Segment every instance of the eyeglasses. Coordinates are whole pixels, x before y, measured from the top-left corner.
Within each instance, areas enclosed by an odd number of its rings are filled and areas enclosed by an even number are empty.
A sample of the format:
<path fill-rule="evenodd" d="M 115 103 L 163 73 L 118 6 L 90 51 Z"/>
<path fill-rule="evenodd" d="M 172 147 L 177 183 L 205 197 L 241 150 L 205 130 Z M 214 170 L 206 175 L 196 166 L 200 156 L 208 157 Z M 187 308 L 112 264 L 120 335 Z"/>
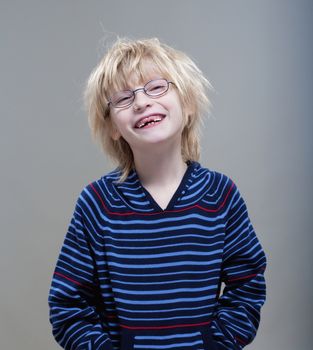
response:
<path fill-rule="evenodd" d="M 109 108 L 111 106 L 115 108 L 125 108 L 131 106 L 134 101 L 136 92 L 142 90 L 146 95 L 150 97 L 155 98 L 159 97 L 163 95 L 167 92 L 169 88 L 169 84 L 174 84 L 174 83 L 165 79 L 156 79 L 148 82 L 141 88 L 133 90 L 126 90 L 118 92 L 111 96 L 108 103 Z"/>

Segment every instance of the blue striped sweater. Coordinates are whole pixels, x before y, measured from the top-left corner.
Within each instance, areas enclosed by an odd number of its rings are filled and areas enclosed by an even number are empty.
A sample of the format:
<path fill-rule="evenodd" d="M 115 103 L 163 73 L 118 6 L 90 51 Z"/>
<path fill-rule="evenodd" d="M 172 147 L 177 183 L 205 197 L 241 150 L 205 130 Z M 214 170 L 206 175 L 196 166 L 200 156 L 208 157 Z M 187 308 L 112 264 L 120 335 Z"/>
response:
<path fill-rule="evenodd" d="M 260 320 L 260 310 L 265 300 L 265 287 L 264 274 L 266 259 L 248 216 L 246 205 L 237 188 L 230 178 L 220 173 L 206 169 L 196 162 L 189 162 L 188 168 L 176 192 L 165 210 L 161 209 L 141 183 L 136 172 L 132 171 L 124 183 L 117 183 L 120 173 L 116 170 L 87 185 L 80 194 L 56 266 L 49 295 L 50 317 L 55 339 L 65 349 L 128 350 L 132 349 L 145 350 L 162 349 L 185 350 L 200 350 L 241 349 L 254 339 Z M 225 287 L 221 291 L 221 282 Z"/>

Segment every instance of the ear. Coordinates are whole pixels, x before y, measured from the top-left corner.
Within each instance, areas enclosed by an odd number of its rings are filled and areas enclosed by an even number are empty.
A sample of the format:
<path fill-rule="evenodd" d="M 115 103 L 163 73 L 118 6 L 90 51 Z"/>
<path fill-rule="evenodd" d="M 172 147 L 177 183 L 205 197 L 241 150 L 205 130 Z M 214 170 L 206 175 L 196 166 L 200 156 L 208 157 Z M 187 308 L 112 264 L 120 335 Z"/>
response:
<path fill-rule="evenodd" d="M 115 141 L 118 141 L 121 136 L 121 135 L 118 129 L 115 124 L 111 119 L 110 121 L 109 127 L 110 129 L 110 134 L 111 138 Z"/>
<path fill-rule="evenodd" d="M 111 137 L 114 141 L 118 141 L 121 136 L 120 132 L 115 128 L 114 127 L 111 133 Z"/>
<path fill-rule="evenodd" d="M 191 123 L 192 113 L 191 111 L 186 111 L 185 118 L 185 123 L 184 127 L 185 127 L 189 128 Z"/>
<path fill-rule="evenodd" d="M 194 106 L 192 105 L 186 105 L 188 106 L 184 106 L 183 110 L 185 125 L 186 126 L 190 127 L 189 126 L 191 122 L 191 118 L 193 117 L 194 113 Z"/>

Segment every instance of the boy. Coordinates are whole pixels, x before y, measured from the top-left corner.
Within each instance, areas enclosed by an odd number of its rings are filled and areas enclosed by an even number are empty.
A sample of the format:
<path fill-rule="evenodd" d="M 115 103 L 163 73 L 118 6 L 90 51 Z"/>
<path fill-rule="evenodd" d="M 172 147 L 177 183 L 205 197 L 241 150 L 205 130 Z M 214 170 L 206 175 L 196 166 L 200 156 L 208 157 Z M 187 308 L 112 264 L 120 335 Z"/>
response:
<path fill-rule="evenodd" d="M 73 216 L 56 267 L 49 296 L 50 318 L 56 340 L 64 349 L 99 349 L 108 350 L 145 349 L 209 350 L 220 349 L 241 349 L 255 337 L 260 317 L 260 309 L 265 300 L 265 284 L 263 276 L 266 264 L 266 258 L 249 219 L 245 204 L 236 186 L 227 176 L 202 167 L 199 163 L 199 143 L 198 130 L 201 117 L 209 104 L 205 91 L 209 84 L 192 60 L 182 53 L 161 43 L 156 39 L 142 40 L 117 40 L 90 76 L 86 90 L 89 122 L 94 138 L 100 142 L 103 148 L 118 164 L 117 169 L 85 187 L 78 198 Z M 222 281 L 226 284 L 221 296 L 220 291 Z"/>

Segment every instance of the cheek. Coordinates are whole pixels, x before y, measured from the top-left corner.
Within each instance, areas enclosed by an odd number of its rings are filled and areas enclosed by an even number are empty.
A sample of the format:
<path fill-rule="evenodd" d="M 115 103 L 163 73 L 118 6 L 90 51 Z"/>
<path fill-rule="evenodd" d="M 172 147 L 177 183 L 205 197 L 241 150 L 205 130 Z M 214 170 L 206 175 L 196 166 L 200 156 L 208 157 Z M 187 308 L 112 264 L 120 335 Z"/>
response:
<path fill-rule="evenodd" d="M 181 121 L 184 127 L 188 122 L 188 112 L 184 110 L 184 109 L 180 101 L 181 100 L 177 100 L 177 104 L 176 104 L 175 108 L 177 115 Z"/>
<path fill-rule="evenodd" d="M 185 121 L 185 116 L 186 114 L 184 109 L 183 106 L 182 102 L 178 95 L 176 93 L 175 98 L 175 107 L 174 107 L 176 111 L 176 113 L 180 114 L 184 121 Z"/>

